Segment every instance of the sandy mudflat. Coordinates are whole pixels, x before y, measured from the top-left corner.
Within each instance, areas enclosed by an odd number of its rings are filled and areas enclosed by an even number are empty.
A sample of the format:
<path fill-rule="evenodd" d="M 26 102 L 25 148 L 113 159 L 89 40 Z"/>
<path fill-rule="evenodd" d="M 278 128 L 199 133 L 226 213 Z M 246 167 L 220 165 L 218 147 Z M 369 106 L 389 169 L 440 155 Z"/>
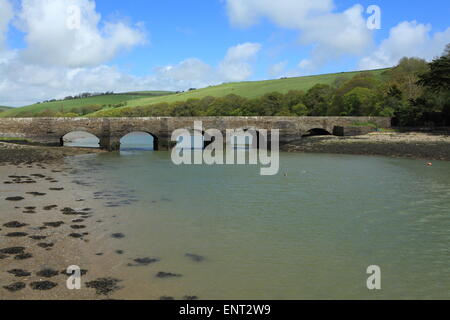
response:
<path fill-rule="evenodd" d="M 441 160 L 450 161 L 450 136 L 446 135 L 442 135 L 421 133 L 374 133 L 366 135 L 351 137 L 318 136 L 305 138 L 285 146 L 281 150 L 292 152 L 325 153 L 338 154 L 373 155 L 430 160 Z"/>
<path fill-rule="evenodd" d="M 97 219 L 94 200 L 92 200 L 92 190 L 81 188 L 72 182 L 66 173 L 69 169 L 66 164 L 0 165 L 0 299 L 71 299 L 94 299 L 117 298 L 114 283 L 104 282 L 105 294 L 97 294 L 96 290 L 85 285 L 89 282 L 101 278 L 112 277 L 114 266 L 121 263 L 109 246 L 110 235 Z M 78 265 L 82 269 L 87 270 L 87 274 L 82 277 L 82 290 L 67 290 L 66 283 L 69 276 L 61 273 L 72 265 Z M 71 208 L 78 213 L 64 214 L 63 208 Z M 78 233 L 81 237 L 74 238 L 68 235 Z M 101 252 L 102 256 L 97 255 Z"/>

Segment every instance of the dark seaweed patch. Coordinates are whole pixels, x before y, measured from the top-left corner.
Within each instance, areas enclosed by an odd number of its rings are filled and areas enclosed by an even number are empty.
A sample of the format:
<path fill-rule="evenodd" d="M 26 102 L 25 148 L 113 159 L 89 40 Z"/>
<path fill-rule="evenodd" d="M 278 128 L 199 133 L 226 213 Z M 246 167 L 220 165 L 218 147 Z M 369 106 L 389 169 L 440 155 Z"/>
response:
<path fill-rule="evenodd" d="M 71 228 L 75 230 L 85 229 L 87 227 L 83 225 L 72 225 Z"/>
<path fill-rule="evenodd" d="M 25 283 L 19 282 L 17 282 L 10 285 L 4 286 L 2 287 L 10 292 L 16 292 L 21 290 L 25 288 L 26 287 Z"/>
<path fill-rule="evenodd" d="M 24 237 L 28 236 L 28 234 L 23 232 L 13 232 L 15 233 L 10 233 L 6 234 L 6 237 Z"/>
<path fill-rule="evenodd" d="M 161 260 L 154 258 L 139 258 L 132 260 L 137 263 L 136 264 L 132 264 L 130 263 L 127 265 L 133 267 L 140 266 L 147 266 L 153 263 L 159 262 Z"/>
<path fill-rule="evenodd" d="M 33 192 L 27 192 L 27 194 L 35 196 L 45 196 L 46 194 L 47 193 Z"/>
<path fill-rule="evenodd" d="M 60 227 L 65 224 L 63 221 L 59 221 L 57 222 L 46 222 L 45 221 L 44 226 L 49 227 L 57 228 Z"/>
<path fill-rule="evenodd" d="M 112 278 L 99 278 L 99 279 L 89 282 L 86 283 L 86 287 L 91 288 L 96 290 L 96 294 L 101 295 L 108 295 L 121 288 L 117 285 L 121 280 L 116 279 Z"/>
<path fill-rule="evenodd" d="M 74 275 L 75 273 L 75 271 L 71 273 L 68 273 L 67 270 L 62 270 L 60 273 L 63 275 Z M 80 271 L 81 276 L 83 276 L 87 274 L 88 272 L 88 270 L 82 269 Z"/>
<path fill-rule="evenodd" d="M 7 271 L 10 274 L 14 275 L 16 277 L 26 277 L 31 276 L 31 273 L 21 269 L 15 269 Z"/>
<path fill-rule="evenodd" d="M 39 241 L 44 240 L 48 237 L 46 236 L 32 236 L 28 237 L 34 240 L 38 240 Z"/>
<path fill-rule="evenodd" d="M 37 276 L 47 278 L 55 277 L 55 276 L 59 275 L 59 272 L 52 269 L 44 269 L 36 273 Z"/>
<path fill-rule="evenodd" d="M 76 233 L 69 234 L 70 237 L 75 238 L 81 238 L 84 236 L 82 235 L 77 233 Z"/>
<path fill-rule="evenodd" d="M 49 211 L 58 207 L 57 205 L 48 205 L 50 206 L 45 206 L 43 209 L 47 211 Z"/>
<path fill-rule="evenodd" d="M 19 228 L 27 226 L 27 224 L 16 221 L 14 221 L 6 223 L 2 226 L 9 228 Z"/>
<path fill-rule="evenodd" d="M 121 233 L 114 233 L 116 234 L 112 234 L 111 237 L 116 239 L 120 239 L 125 238 L 125 235 Z"/>
<path fill-rule="evenodd" d="M 160 272 L 155 276 L 158 278 L 167 278 L 182 277 L 182 275 L 178 274 L 171 273 L 167 272 Z"/>
<path fill-rule="evenodd" d="M 24 200 L 24 198 L 19 196 L 15 197 L 9 197 L 4 200 L 8 201 L 19 201 Z"/>
<path fill-rule="evenodd" d="M 19 254 L 25 253 L 24 252 L 26 248 L 22 247 L 12 247 L 10 248 L 0 249 L 0 254 L 14 255 Z"/>
<path fill-rule="evenodd" d="M 33 290 L 37 290 L 41 291 L 50 290 L 56 287 L 59 284 L 49 281 L 41 281 L 39 282 L 34 282 L 30 284 L 30 285 Z"/>
<path fill-rule="evenodd" d="M 79 212 L 71 208 L 65 207 L 67 208 L 64 208 L 60 211 L 65 215 L 81 215 L 85 214 L 83 212 Z"/>
<path fill-rule="evenodd" d="M 164 296 L 160 297 L 160 300 L 163 301 L 171 301 L 176 300 L 172 297 L 167 296 Z"/>
<path fill-rule="evenodd" d="M 192 301 L 194 300 L 198 300 L 198 297 L 196 296 L 184 296 L 183 299 L 186 300 Z"/>
<path fill-rule="evenodd" d="M 17 255 L 13 258 L 16 260 L 25 260 L 29 259 L 33 257 L 33 255 L 29 253 L 24 253 L 22 254 Z"/>
<path fill-rule="evenodd" d="M 192 260 L 192 261 L 197 262 L 201 262 L 205 260 L 205 257 L 195 254 L 188 253 L 184 255 Z"/>
<path fill-rule="evenodd" d="M 52 243 L 39 243 L 38 246 L 42 248 L 46 249 L 54 247 L 54 244 Z"/>

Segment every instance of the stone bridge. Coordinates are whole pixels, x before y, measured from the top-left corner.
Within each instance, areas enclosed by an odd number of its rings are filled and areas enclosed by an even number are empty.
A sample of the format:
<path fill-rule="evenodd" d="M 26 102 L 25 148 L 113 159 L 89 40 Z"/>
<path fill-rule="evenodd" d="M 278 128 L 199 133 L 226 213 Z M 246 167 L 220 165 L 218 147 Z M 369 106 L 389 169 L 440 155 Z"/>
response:
<path fill-rule="evenodd" d="M 0 137 L 25 138 L 34 142 L 58 145 L 62 144 L 63 138 L 68 133 L 81 131 L 91 133 L 99 138 L 101 148 L 112 151 L 120 149 L 120 141 L 123 136 L 133 132 L 145 132 L 151 134 L 154 138 L 155 150 L 169 150 L 172 145 L 171 138 L 172 132 L 177 129 L 193 128 L 195 121 L 203 121 L 203 130 L 218 129 L 224 133 L 228 129 L 264 129 L 269 130 L 280 129 L 280 145 L 299 139 L 313 130 L 325 130 L 331 134 L 340 135 L 347 135 L 356 134 L 361 131 L 363 124 L 374 123 L 379 127 L 386 128 L 391 127 L 391 119 L 383 117 L 152 117 L 150 118 L 0 118 Z"/>

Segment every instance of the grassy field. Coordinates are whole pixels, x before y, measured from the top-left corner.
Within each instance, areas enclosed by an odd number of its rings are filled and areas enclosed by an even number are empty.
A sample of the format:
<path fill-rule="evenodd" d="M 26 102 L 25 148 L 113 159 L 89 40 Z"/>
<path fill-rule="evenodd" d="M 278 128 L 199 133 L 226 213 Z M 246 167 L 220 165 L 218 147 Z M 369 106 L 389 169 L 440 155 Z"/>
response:
<path fill-rule="evenodd" d="M 0 112 L 1 112 L 11 109 L 11 107 L 1 106 L 0 107 Z"/>
<path fill-rule="evenodd" d="M 71 109 L 78 107 L 94 105 L 104 105 L 106 109 L 110 105 L 114 105 L 126 102 L 128 107 L 144 106 L 164 102 L 172 102 L 185 101 L 189 99 L 200 99 L 207 96 L 222 97 L 230 94 L 234 94 L 249 98 L 255 98 L 271 92 L 287 93 L 291 90 L 302 90 L 306 91 L 317 84 L 332 84 L 337 79 L 343 78 L 348 79 L 364 71 L 352 72 L 329 74 L 272 80 L 261 81 L 229 83 L 186 92 L 178 93 L 163 91 L 147 91 L 123 93 L 112 95 L 73 100 L 44 103 L 18 108 L 0 113 L 0 117 L 13 117 L 30 116 L 30 113 L 36 114 L 47 109 L 65 113 L 70 112 Z M 377 77 L 382 78 L 382 73 L 388 69 L 381 69 L 379 70 L 365 71 L 373 74 Z M 101 115 L 101 111 L 94 113 L 91 116 Z"/>

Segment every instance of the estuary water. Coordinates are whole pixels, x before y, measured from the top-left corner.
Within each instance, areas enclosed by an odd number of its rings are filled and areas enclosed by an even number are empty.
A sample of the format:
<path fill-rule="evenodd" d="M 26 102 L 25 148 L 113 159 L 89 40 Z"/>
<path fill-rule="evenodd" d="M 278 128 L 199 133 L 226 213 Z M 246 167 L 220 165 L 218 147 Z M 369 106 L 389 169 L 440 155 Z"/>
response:
<path fill-rule="evenodd" d="M 173 165 L 169 152 L 152 152 L 136 150 L 142 143 L 130 144 L 121 152 L 71 158 L 67 160 L 82 189 L 92 191 L 92 197 L 98 201 L 97 211 L 109 224 L 109 230 L 125 234 L 125 238 L 107 240 L 112 249 L 124 250 L 123 260 L 141 257 L 157 258 L 161 261 L 142 267 L 133 267 L 120 263 L 104 265 L 127 282 L 122 292 L 129 299 L 155 299 L 162 296 L 181 297 L 186 294 L 206 299 L 450 299 L 450 162 L 436 162 L 428 168 L 424 161 L 362 156 L 280 153 L 280 174 L 273 176 L 259 176 L 259 166 L 240 166 Z M 381 269 L 381 290 L 370 291 L 367 287 L 367 267 L 377 264 Z M 161 279 L 154 276 L 161 271 L 181 275 L 177 277 Z"/>

